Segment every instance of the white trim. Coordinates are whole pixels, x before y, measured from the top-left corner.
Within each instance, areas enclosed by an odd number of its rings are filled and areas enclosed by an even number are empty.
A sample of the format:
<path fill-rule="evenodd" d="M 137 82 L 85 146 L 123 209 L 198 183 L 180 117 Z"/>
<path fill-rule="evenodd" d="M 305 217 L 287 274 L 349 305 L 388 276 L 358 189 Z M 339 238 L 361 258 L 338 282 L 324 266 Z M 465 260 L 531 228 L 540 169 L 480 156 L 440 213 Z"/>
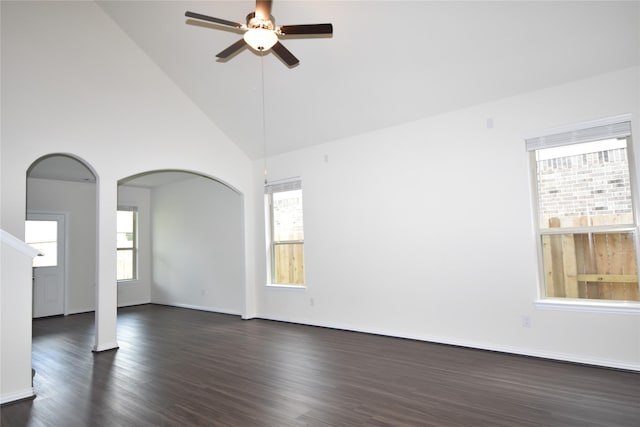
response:
<path fill-rule="evenodd" d="M 102 344 L 98 346 L 97 344 L 93 346 L 92 352 L 100 352 L 118 349 L 119 347 L 118 343 L 116 341 L 112 341 L 111 343 Z"/>
<path fill-rule="evenodd" d="M 523 139 L 525 140 L 537 138 L 543 136 L 566 133 L 572 132 L 589 128 L 593 128 L 610 125 L 618 123 L 628 122 L 632 122 L 632 115 L 628 113 L 602 118 L 564 125 L 544 129 L 530 130 L 523 135 Z"/>
<path fill-rule="evenodd" d="M 622 233 L 626 232 L 629 233 L 635 233 L 637 228 L 633 225 L 629 225 L 623 224 L 624 225 L 613 224 L 613 225 L 582 227 L 549 228 L 539 229 L 540 235 L 552 235 L 575 234 L 599 234 Z"/>
<path fill-rule="evenodd" d="M 268 283 L 265 286 L 268 288 L 290 289 L 294 289 L 298 290 L 303 289 L 307 289 L 307 285 L 305 284 L 301 285 L 299 284 L 294 284 L 290 285 L 286 284 Z"/>
<path fill-rule="evenodd" d="M 142 300 L 136 301 L 129 301 L 125 303 L 120 304 L 120 302 L 117 306 L 117 308 L 131 307 L 136 306 L 142 305 L 151 304 L 150 300 L 146 299 Z"/>
<path fill-rule="evenodd" d="M 366 328 L 353 328 L 338 324 L 294 321 L 286 318 L 268 317 L 258 315 L 256 318 L 291 323 L 335 329 L 353 332 L 357 332 L 399 338 L 408 339 L 431 343 L 449 345 L 468 348 L 532 357 L 594 366 L 598 366 L 640 372 L 640 363 L 629 363 L 616 360 L 596 358 L 574 354 L 542 351 L 531 349 L 517 347 L 497 345 L 489 345 L 482 343 L 463 340 L 453 340 L 439 336 L 406 334 L 402 333 L 394 333 L 390 331 Z"/>
<path fill-rule="evenodd" d="M 31 398 L 36 396 L 34 392 L 33 387 L 31 387 L 23 390 L 6 393 L 0 396 L 0 404 L 4 405 L 7 403 L 16 401 Z"/>
<path fill-rule="evenodd" d="M 302 181 L 301 177 L 293 177 L 293 178 L 271 181 L 266 183 L 264 188 L 265 190 L 265 194 L 269 194 L 273 193 L 289 191 L 300 190 L 302 189 Z"/>
<path fill-rule="evenodd" d="M 95 309 L 93 308 L 86 308 L 82 309 L 77 309 L 68 311 L 65 315 L 71 315 L 82 314 L 86 313 L 95 312 Z"/>
<path fill-rule="evenodd" d="M 622 123 L 616 123 L 604 126 L 586 128 L 568 132 L 544 135 L 526 140 L 526 147 L 528 151 L 533 151 L 554 149 L 558 149 L 577 144 L 589 144 L 594 142 L 615 140 L 616 139 L 625 139 L 631 135 L 631 123 L 627 121 Z M 605 144 L 601 150 L 606 150 L 610 144 Z"/>
<path fill-rule="evenodd" d="M 43 255 L 43 253 L 37 249 L 29 245 L 23 241 L 9 233 L 4 230 L 0 230 L 0 242 L 4 243 L 18 251 L 28 257 L 33 258 L 37 256 Z"/>
<path fill-rule="evenodd" d="M 234 310 L 221 309 L 213 307 L 202 306 L 189 304 L 173 303 L 170 304 L 166 303 L 151 302 L 151 304 L 162 305 L 181 308 L 190 309 L 215 313 L 233 315 L 241 316 L 242 314 L 240 311 Z"/>
<path fill-rule="evenodd" d="M 619 314 L 640 316 L 640 303 L 622 301 L 618 302 L 609 300 L 603 302 L 591 300 L 573 299 L 547 298 L 549 299 L 539 299 L 534 302 L 534 306 L 539 309 L 545 310 L 583 312 L 588 312 L 612 314 Z"/>

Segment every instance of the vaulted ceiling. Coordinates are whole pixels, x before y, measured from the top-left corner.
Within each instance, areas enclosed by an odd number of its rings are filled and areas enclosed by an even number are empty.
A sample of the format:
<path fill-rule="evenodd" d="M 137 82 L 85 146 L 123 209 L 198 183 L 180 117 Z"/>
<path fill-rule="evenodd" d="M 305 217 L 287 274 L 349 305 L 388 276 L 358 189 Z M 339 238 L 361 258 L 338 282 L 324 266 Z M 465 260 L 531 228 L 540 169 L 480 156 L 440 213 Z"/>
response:
<path fill-rule="evenodd" d="M 253 159 L 264 155 L 262 124 L 262 68 L 264 72 L 264 94 L 267 154 L 274 154 L 367 132 L 409 121 L 638 64 L 640 60 L 640 10 L 637 2 L 541 2 L 507 1 L 503 2 L 415 1 L 273 1 L 272 11 L 277 25 L 333 22 L 334 37 L 289 39 L 282 41 L 302 62 L 291 70 L 272 53 L 261 55 L 247 49 L 225 62 L 218 61 L 214 55 L 241 38 L 240 32 L 214 24 L 197 25 L 183 16 L 186 10 L 244 23 L 247 14 L 255 9 L 254 1 L 99 1 L 99 5 L 117 24 L 193 101 L 219 127 Z"/>
<path fill-rule="evenodd" d="M 273 1 L 272 13 L 277 25 L 333 22 L 334 36 L 285 39 L 281 42 L 301 60 L 298 66 L 290 69 L 272 53 L 261 55 L 247 48 L 225 62 L 216 59 L 215 54 L 243 37 L 231 28 L 189 20 L 183 15 L 187 10 L 243 23 L 247 14 L 255 9 L 254 1 L 182 1 L 146 0 L 142 1 L 98 1 L 98 5 L 217 126 L 251 158 L 271 155 L 342 138 L 490 101 L 640 64 L 640 2 L 520 1 L 491 2 L 477 1 Z M 263 76 L 266 143 L 263 138 Z"/>

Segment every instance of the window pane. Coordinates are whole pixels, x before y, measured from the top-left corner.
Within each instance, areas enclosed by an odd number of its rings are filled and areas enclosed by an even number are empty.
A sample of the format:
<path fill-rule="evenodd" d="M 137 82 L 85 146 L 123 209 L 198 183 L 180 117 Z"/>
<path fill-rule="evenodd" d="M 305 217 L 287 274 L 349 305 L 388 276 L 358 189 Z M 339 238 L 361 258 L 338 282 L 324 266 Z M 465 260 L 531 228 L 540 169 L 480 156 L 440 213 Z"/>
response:
<path fill-rule="evenodd" d="M 302 190 L 294 190 L 292 191 L 278 192 L 272 194 L 273 213 L 273 242 L 284 241 L 300 241 L 304 240 L 303 227 Z"/>
<path fill-rule="evenodd" d="M 278 284 L 294 284 L 299 285 L 304 284 L 304 245 L 300 243 L 294 244 L 277 244 L 273 246 L 274 254 L 274 282 Z"/>
<path fill-rule="evenodd" d="M 638 289 L 638 274 L 636 260 L 635 236 L 633 232 L 608 232 L 606 233 L 591 233 L 544 235 L 542 239 L 545 291 L 547 297 L 554 297 L 640 301 Z"/>
<path fill-rule="evenodd" d="M 117 250 L 117 280 L 131 280 L 135 277 L 133 276 L 134 258 L 134 254 L 132 249 L 130 250 Z"/>
<path fill-rule="evenodd" d="M 35 256 L 33 262 L 33 267 L 44 267 L 57 266 L 57 233 L 58 225 L 57 221 L 50 221 L 28 220 L 25 224 L 25 242 L 42 252 L 45 256 Z"/>
<path fill-rule="evenodd" d="M 117 210 L 117 280 L 133 280 L 137 278 L 137 268 L 136 261 L 137 241 L 136 231 L 137 211 L 133 210 Z"/>
<path fill-rule="evenodd" d="M 604 140 L 600 141 L 539 150 L 536 153 L 539 216 L 541 229 L 573 227 L 586 227 L 622 224 L 633 224 L 633 214 L 626 140 Z"/>
<path fill-rule="evenodd" d="M 134 211 L 117 211 L 117 248 L 134 248 Z"/>

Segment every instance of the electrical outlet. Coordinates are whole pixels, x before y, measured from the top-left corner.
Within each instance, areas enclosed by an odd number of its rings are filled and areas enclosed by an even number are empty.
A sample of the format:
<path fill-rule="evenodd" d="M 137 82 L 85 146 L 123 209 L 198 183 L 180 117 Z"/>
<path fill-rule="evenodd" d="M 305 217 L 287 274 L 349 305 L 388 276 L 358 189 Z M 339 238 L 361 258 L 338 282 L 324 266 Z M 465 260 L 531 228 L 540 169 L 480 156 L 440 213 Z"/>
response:
<path fill-rule="evenodd" d="M 526 315 L 523 315 L 521 319 L 522 323 L 522 327 L 526 328 L 530 328 L 532 327 L 531 320 L 530 316 Z"/>
<path fill-rule="evenodd" d="M 314 307 L 315 301 L 314 303 L 314 298 L 310 298 L 310 306 L 313 307 Z"/>
<path fill-rule="evenodd" d="M 492 129 L 494 126 L 494 122 L 493 118 L 487 118 L 486 121 L 486 128 L 488 129 Z"/>

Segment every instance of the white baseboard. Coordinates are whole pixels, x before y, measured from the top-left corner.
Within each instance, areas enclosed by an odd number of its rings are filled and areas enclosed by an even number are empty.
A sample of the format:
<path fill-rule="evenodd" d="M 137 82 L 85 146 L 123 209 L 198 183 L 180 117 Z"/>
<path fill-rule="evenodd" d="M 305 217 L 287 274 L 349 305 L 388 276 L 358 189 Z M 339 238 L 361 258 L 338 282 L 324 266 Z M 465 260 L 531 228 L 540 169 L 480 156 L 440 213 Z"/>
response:
<path fill-rule="evenodd" d="M 151 304 L 151 302 L 147 300 L 140 300 L 142 301 L 132 302 L 130 301 L 125 303 L 119 304 L 118 303 L 118 308 L 129 307 L 136 306 L 140 305 Z"/>
<path fill-rule="evenodd" d="M 114 341 L 106 344 L 102 344 L 98 346 L 94 346 L 92 350 L 94 352 L 99 352 L 117 349 L 119 348 L 118 342 Z"/>
<path fill-rule="evenodd" d="M 16 401 L 30 398 L 35 397 L 35 394 L 32 387 L 22 390 L 2 394 L 0 397 L 0 404 L 4 405 L 4 404 Z"/>
<path fill-rule="evenodd" d="M 187 304 L 175 303 L 171 303 L 151 302 L 151 304 L 165 305 L 174 307 L 190 309 L 217 313 L 224 314 L 236 315 L 240 316 L 242 313 L 238 311 L 213 307 L 195 305 Z"/>
<path fill-rule="evenodd" d="M 65 313 L 65 315 L 71 315 L 87 313 L 96 311 L 95 310 L 94 308 L 85 308 L 87 309 L 82 309 L 72 310 Z"/>
<path fill-rule="evenodd" d="M 519 355 L 573 363 L 640 372 L 640 364 L 629 363 L 616 360 L 603 359 L 580 355 L 541 351 L 534 349 L 521 348 L 506 346 L 487 345 L 483 343 L 460 340 L 452 340 L 444 337 L 421 335 L 414 335 L 398 333 L 387 331 L 364 328 L 352 328 L 334 324 L 326 323 L 306 323 L 284 318 L 257 316 L 257 318 L 292 323 L 349 331 L 407 339 L 461 347 Z"/>

